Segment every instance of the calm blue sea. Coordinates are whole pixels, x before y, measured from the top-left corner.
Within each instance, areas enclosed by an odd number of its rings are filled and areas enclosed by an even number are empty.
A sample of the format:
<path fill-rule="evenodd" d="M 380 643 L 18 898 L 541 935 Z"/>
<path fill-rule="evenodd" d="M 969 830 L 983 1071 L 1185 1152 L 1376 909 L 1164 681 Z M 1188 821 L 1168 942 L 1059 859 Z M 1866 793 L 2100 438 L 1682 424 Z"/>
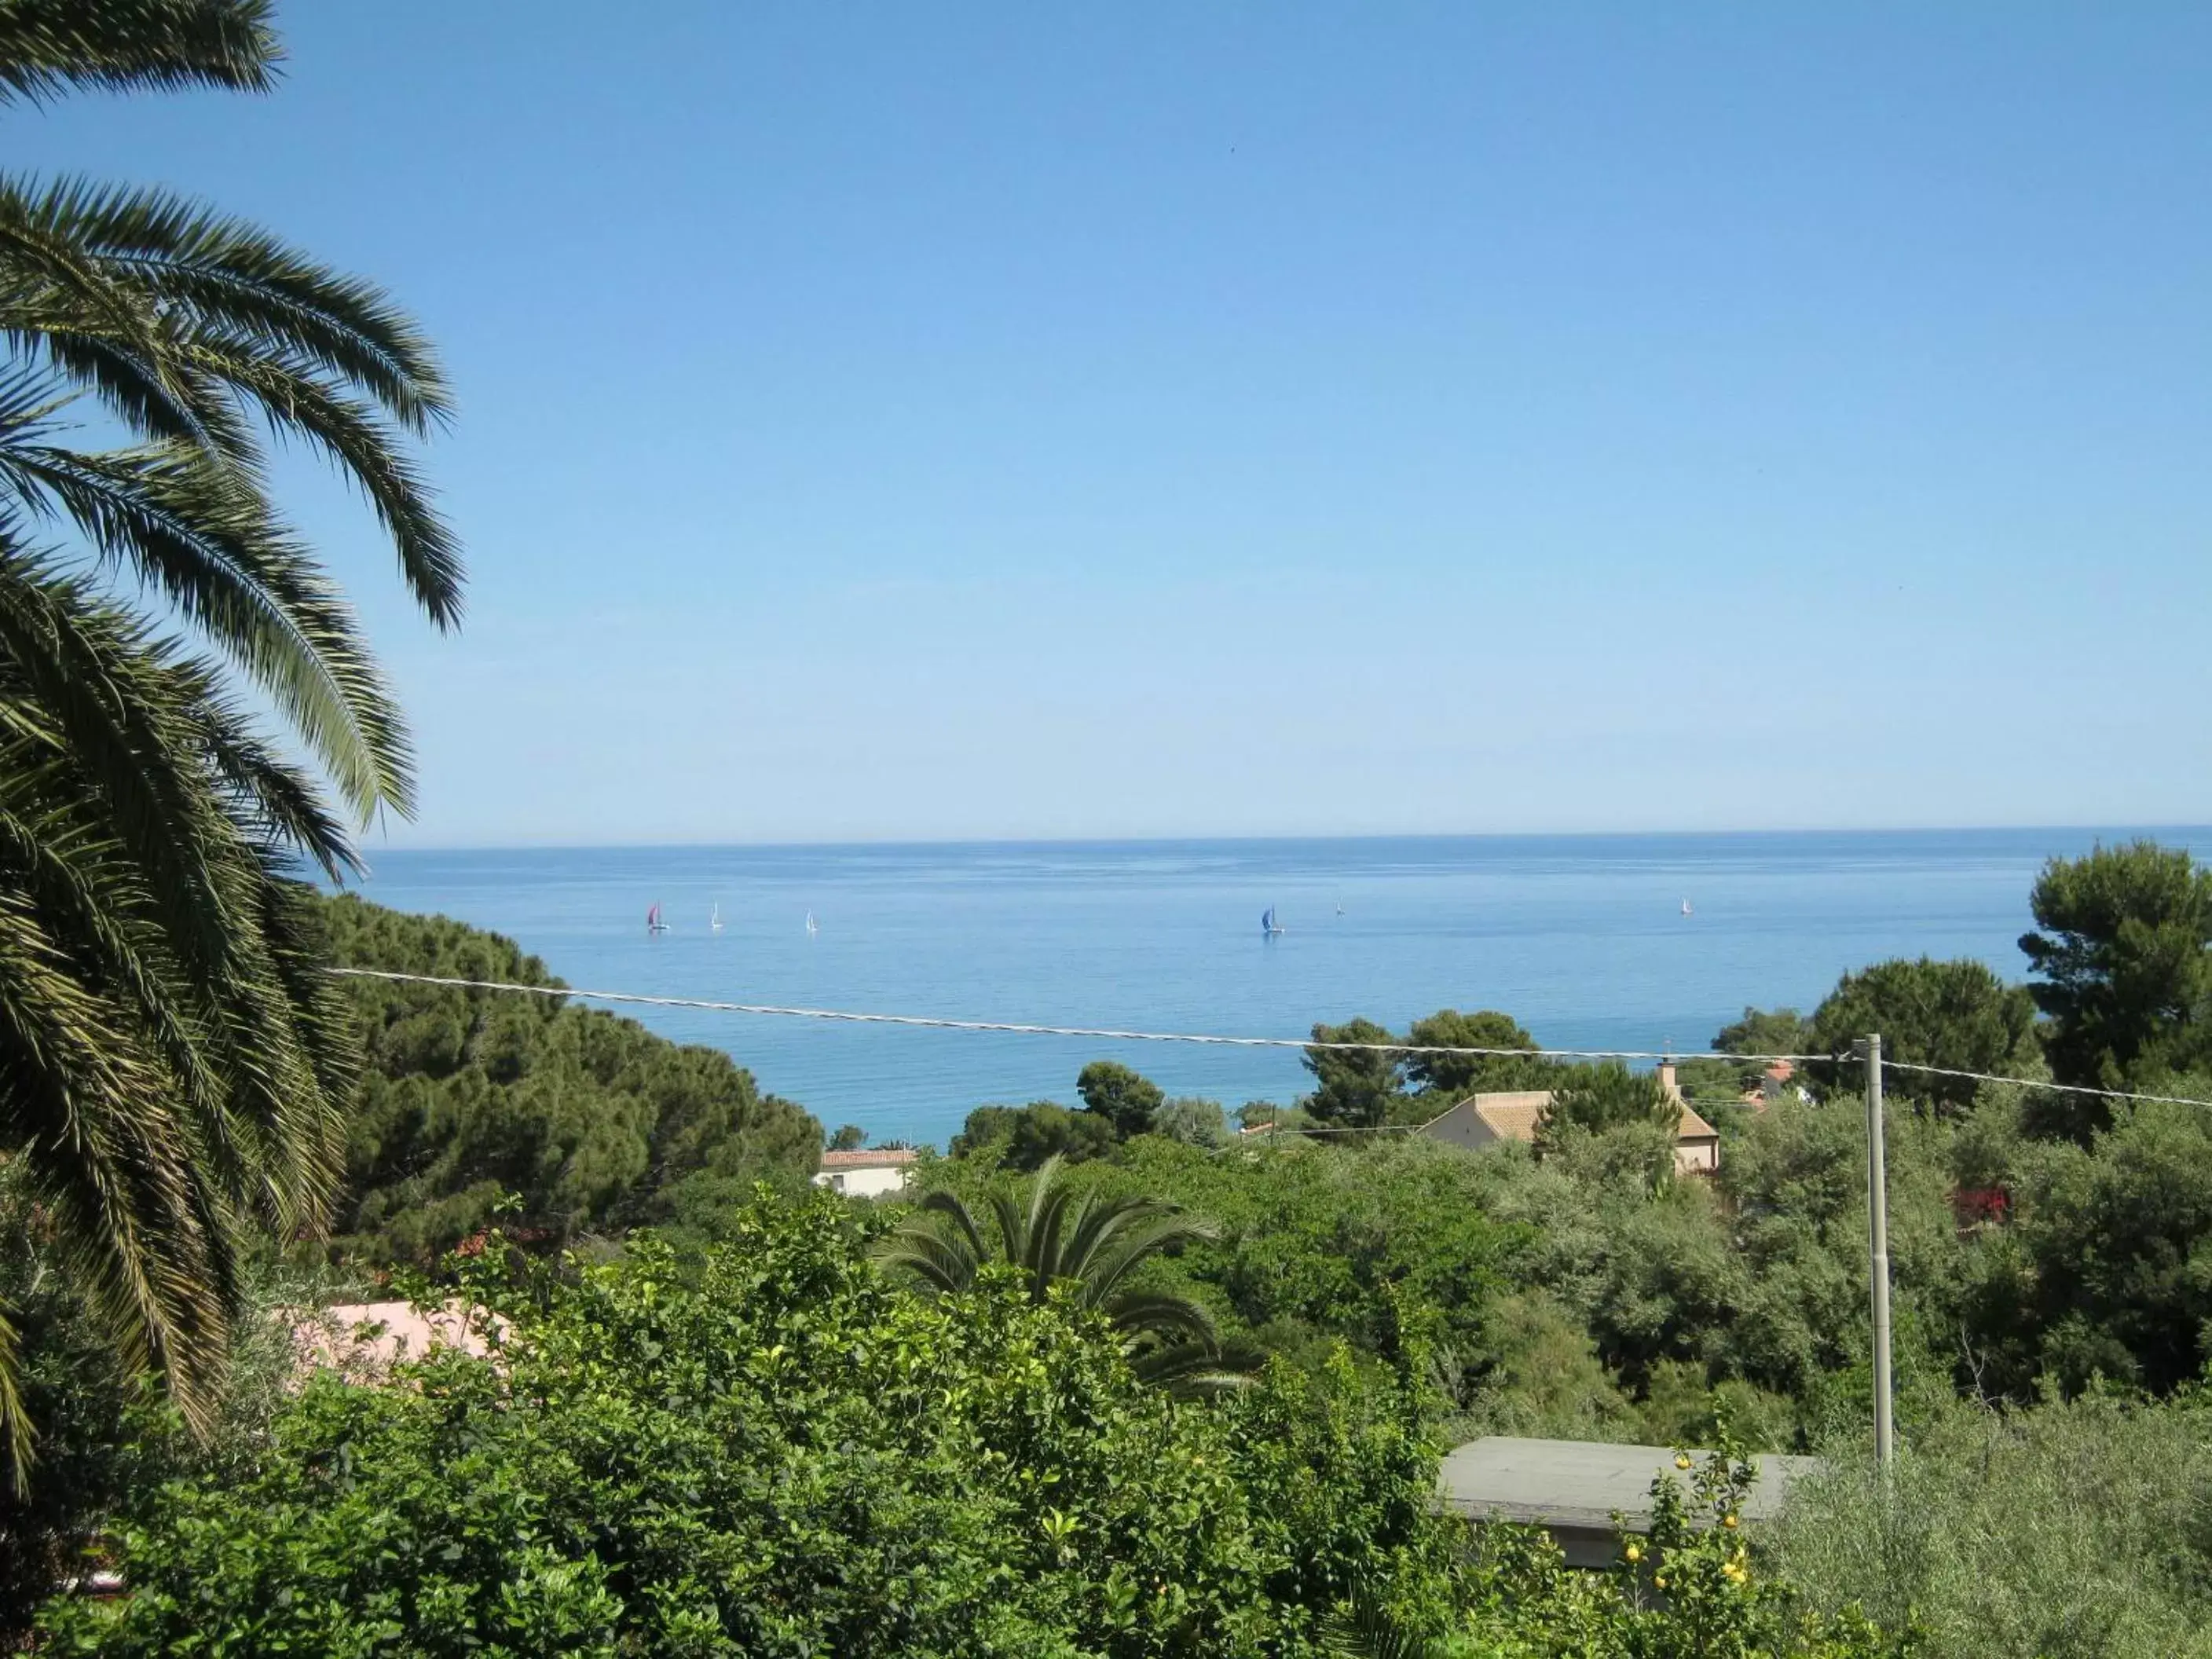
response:
<path fill-rule="evenodd" d="M 2018 978 L 2029 887 L 2044 859 L 2143 832 L 2212 858 L 2212 829 L 2167 829 L 898 845 L 384 852 L 363 892 L 401 910 L 443 914 L 509 935 L 578 988 L 1031 1023 L 1299 1036 L 1316 1020 L 1367 1015 L 1395 1028 L 1440 1007 L 1504 1009 L 1553 1047 L 1700 1048 L 1747 1005 L 1812 1006 L 1843 971 L 1898 954 L 1972 955 Z M 1081 1065 L 1109 1054 L 1136 1066 L 1173 1093 L 1289 1100 L 1304 1080 L 1295 1054 L 856 1026 L 672 1011 L 636 1014 L 670 1038 L 719 1046 L 824 1121 L 941 1145 L 977 1103 L 1073 1097 Z M 648 936 L 643 916 L 658 901 L 672 927 Z M 1273 904 L 1285 933 L 1263 939 L 1259 918 Z"/>

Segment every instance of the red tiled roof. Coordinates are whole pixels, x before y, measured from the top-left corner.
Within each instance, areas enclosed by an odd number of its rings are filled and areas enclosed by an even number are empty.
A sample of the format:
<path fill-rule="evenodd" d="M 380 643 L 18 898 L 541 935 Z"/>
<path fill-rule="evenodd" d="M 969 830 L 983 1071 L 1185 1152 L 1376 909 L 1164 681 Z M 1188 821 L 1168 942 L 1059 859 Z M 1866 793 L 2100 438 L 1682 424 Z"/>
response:
<path fill-rule="evenodd" d="M 899 1166 L 914 1162 L 920 1155 L 913 1148 L 898 1149 L 829 1151 L 823 1152 L 819 1167 L 823 1170 L 846 1170 Z"/>

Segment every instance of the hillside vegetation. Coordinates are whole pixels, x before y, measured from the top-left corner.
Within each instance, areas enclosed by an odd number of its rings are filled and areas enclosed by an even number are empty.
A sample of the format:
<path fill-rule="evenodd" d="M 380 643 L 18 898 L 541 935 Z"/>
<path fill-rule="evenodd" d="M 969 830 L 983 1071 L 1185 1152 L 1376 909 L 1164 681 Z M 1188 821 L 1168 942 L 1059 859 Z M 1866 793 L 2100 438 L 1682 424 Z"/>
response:
<path fill-rule="evenodd" d="M 335 1226 L 334 1252 L 371 1265 L 402 1261 L 427 1265 L 500 1218 L 514 1235 L 550 1245 L 651 1224 L 707 1236 L 726 1224 L 760 1179 L 791 1186 L 813 1173 L 821 1142 L 820 1125 L 799 1106 L 758 1091 L 751 1076 L 719 1049 L 674 1044 L 628 1019 L 556 999 L 354 978 L 348 982 L 361 1033 L 363 1079 L 349 1122 L 343 1195 Z M 503 938 L 443 918 L 405 915 L 345 895 L 325 903 L 331 958 L 339 965 L 447 977 L 558 987 L 540 962 Z"/>
<path fill-rule="evenodd" d="M 819 1127 L 726 1060 L 554 1000 L 356 982 L 363 1066 L 343 1224 L 325 1260 L 433 1264 L 512 1322 L 501 1358 L 434 1362 L 405 1389 L 244 1395 L 220 1460 L 116 1423 L 127 1397 L 84 1415 L 97 1500 L 59 1517 L 51 1539 L 120 1534 L 137 1595 L 118 1611 L 54 1604 L 46 1626 L 63 1650 L 153 1654 L 205 1632 L 314 1650 L 895 1654 L 1604 1656 L 2006 1654 L 2022 1659 L 2161 1659 L 2212 1651 L 2212 1431 L 2203 1385 L 2212 1318 L 2212 1111 L 2062 1093 L 2053 1077 L 2205 1099 L 2212 876 L 2147 845 L 2051 866 L 2030 902 L 2059 984 L 2008 985 L 1979 964 L 1900 960 L 1852 973 L 1812 1012 L 1748 1010 L 1685 1075 L 1723 1139 L 1716 1175 L 1676 1171 L 1670 1109 L 1644 1075 L 1550 1062 L 1504 1014 L 1439 1012 L 1407 1038 L 1516 1050 L 1489 1058 L 1314 1050 L 1314 1091 L 1281 1121 L 1338 1132 L 1233 1134 L 1217 1103 L 1174 1099 L 1124 1065 L 1082 1066 L 1069 1103 L 980 1109 L 914 1191 L 884 1202 L 789 1196 L 815 1158 Z M 1427 1504 L 1441 1449 L 1485 1431 L 1823 1455 L 1832 1466 L 1762 1534 L 1728 1529 L 1744 1469 L 1717 1460 L 1610 1574 L 1575 1575 L 1531 1539 L 1443 1522 Z M 1850 1063 L 1817 1063 L 1756 1104 L 1765 1051 L 1822 1052 L 1873 1028 L 1903 1062 L 2004 1069 L 2024 1081 L 1994 1085 L 1899 1068 L 1891 1079 L 1889 1181 L 1901 1462 L 1886 1479 L 1870 1469 L 1864 1112 Z M 985 1264 L 936 1192 L 976 1216 L 1031 1216 L 1037 1237 L 1131 1200 L 1148 1243 L 1111 1291 Z M 338 899 L 325 908 L 340 960 L 440 975 L 549 983 L 540 965 L 493 935 Z M 1502 1085 L 1559 1091 L 1533 1141 L 1470 1152 L 1407 1132 L 1463 1090 Z M 1211 1379 L 1201 1393 L 1149 1377 L 1151 1324 L 1194 1340 Z M 947 1272 L 884 1271 L 886 1234 L 920 1221 L 938 1230 Z M 1316 1030 L 1389 1043 L 1385 1027 L 1356 1018 Z"/>

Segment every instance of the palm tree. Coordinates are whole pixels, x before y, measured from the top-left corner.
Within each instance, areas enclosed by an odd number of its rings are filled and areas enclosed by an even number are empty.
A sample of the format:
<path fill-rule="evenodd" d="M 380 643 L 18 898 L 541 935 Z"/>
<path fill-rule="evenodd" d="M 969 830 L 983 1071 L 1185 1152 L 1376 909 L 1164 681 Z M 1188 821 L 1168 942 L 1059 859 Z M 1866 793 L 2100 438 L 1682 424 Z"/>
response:
<path fill-rule="evenodd" d="M 1255 1350 L 1224 1346 L 1204 1309 L 1183 1296 L 1124 1288 L 1137 1267 L 1169 1245 L 1216 1236 L 1212 1225 L 1164 1200 L 1146 1197 L 1078 1197 L 1057 1155 L 1042 1164 L 1030 1182 L 1026 1205 L 1012 1192 L 996 1189 L 988 1199 L 994 1233 L 988 1237 L 963 1200 L 946 1191 L 932 1192 L 921 1202 L 924 1217 L 895 1230 L 876 1249 L 877 1263 L 941 1294 L 967 1291 L 987 1267 L 1006 1263 L 1019 1269 L 1031 1301 L 1042 1304 L 1063 1285 L 1078 1306 L 1105 1315 L 1139 1379 L 1188 1398 L 1211 1396 L 1248 1386 L 1264 1360 Z"/>
<path fill-rule="evenodd" d="M 408 736 L 344 599 L 270 498 L 261 430 L 319 451 L 359 488 L 395 546 L 404 580 L 435 624 L 459 620 L 459 556 L 405 448 L 447 418 L 450 398 L 426 342 L 380 290 L 320 265 L 258 228 L 163 192 L 0 175 L 0 1154 L 17 1162 L 125 1362 L 156 1370 L 191 1423 L 211 1420 L 241 1227 L 319 1230 L 335 1186 L 351 1061 L 342 1002 L 321 969 L 309 895 L 288 878 L 304 856 L 335 878 L 356 867 L 347 831 L 313 776 L 276 755 L 229 689 L 240 674 L 276 708 L 357 819 L 412 808 Z M 277 55 L 268 0 L 0 0 L 0 102 L 43 100 L 69 88 L 269 88 Z M 14 1385 L 12 1333 L 0 1318 L 0 1419 L 20 1479 L 30 1443 Z M 220 654 L 197 656 L 161 629 L 179 618 Z M 124 441 L 87 443 L 84 416 Z"/>

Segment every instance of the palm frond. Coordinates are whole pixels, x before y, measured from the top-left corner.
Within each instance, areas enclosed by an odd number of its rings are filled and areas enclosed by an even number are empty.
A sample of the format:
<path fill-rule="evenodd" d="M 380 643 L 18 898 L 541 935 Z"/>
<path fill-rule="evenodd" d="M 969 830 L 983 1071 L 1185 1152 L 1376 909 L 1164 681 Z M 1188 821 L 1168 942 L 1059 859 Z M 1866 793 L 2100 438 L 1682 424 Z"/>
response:
<path fill-rule="evenodd" d="M 60 179 L 34 198 L 33 211 L 44 221 L 69 225 L 88 255 L 161 306 L 187 337 L 211 331 L 283 358 L 301 360 L 323 375 L 359 386 L 410 431 L 420 435 L 451 418 L 452 396 L 433 349 L 416 325 L 377 284 L 337 272 L 252 223 L 158 188 L 118 186 Z"/>
<path fill-rule="evenodd" d="M 1212 1237 L 1218 1230 L 1206 1220 L 1178 1212 L 1162 1215 L 1156 1212 L 1146 1216 L 1131 1216 L 1127 1225 L 1110 1237 L 1092 1259 L 1084 1278 L 1094 1301 L 1109 1297 L 1139 1265 L 1171 1245 Z"/>
<path fill-rule="evenodd" d="M 939 1191 L 932 1193 L 923 1199 L 921 1207 L 926 1213 L 945 1216 L 951 1220 L 973 1259 L 979 1262 L 988 1258 L 988 1252 L 982 1234 L 968 1206 L 953 1193 Z"/>
<path fill-rule="evenodd" d="M 17 97 L 39 102 L 71 87 L 106 90 L 172 90 L 203 86 L 258 92 L 269 90 L 281 52 L 270 20 L 270 0 L 0 0 L 0 102 Z"/>
<path fill-rule="evenodd" d="M 1116 1330 L 1133 1339 L 1147 1335 L 1167 1342 L 1194 1340 L 1218 1348 L 1218 1333 L 1211 1315 L 1194 1300 L 1170 1292 L 1139 1292 L 1112 1297 L 1097 1305 Z"/>
<path fill-rule="evenodd" d="M 157 1368 L 189 1423 L 207 1425 L 235 1285 L 236 1236 L 248 1217 L 312 1232 L 327 1216 L 343 1139 L 343 1091 L 352 1082 L 344 1002 L 319 968 L 311 920 L 300 890 L 276 873 L 277 850 L 216 753 L 225 744 L 251 767 L 251 732 L 219 696 L 214 672 L 147 639 L 144 625 L 21 551 L 13 520 L 0 513 L 0 1147 L 26 1171 L 125 1364 Z M 0 1429 L 6 1426 L 4 1353 L 0 1352 Z"/>
<path fill-rule="evenodd" d="M 1132 1371 L 1142 1383 L 1161 1389 L 1177 1400 L 1200 1401 L 1218 1399 L 1253 1386 L 1260 1365 L 1235 1363 L 1209 1345 L 1194 1341 L 1143 1349 L 1129 1358 Z"/>
<path fill-rule="evenodd" d="M 134 569 L 234 658 L 271 696 L 324 763 L 346 797 L 364 817 L 381 804 L 408 813 L 412 806 L 411 755 L 404 722 L 363 644 L 350 610 L 301 549 L 267 515 L 264 501 L 199 451 L 172 444 L 93 455 L 45 445 L 9 443 L 0 426 L 0 487 L 34 509 L 51 499 L 102 554 Z"/>
<path fill-rule="evenodd" d="M 1323 1650 L 1341 1659 L 1437 1659 L 1443 1650 L 1438 1644 L 1410 1632 L 1398 1623 L 1370 1585 L 1364 1582 L 1355 1585 L 1346 1602 L 1327 1615 L 1320 1632 Z"/>
<path fill-rule="evenodd" d="M 953 1294 L 973 1286 L 978 1259 L 923 1224 L 910 1224 L 893 1231 L 877 1244 L 871 1255 L 877 1266 L 885 1271 L 907 1273 L 937 1291 Z"/>
<path fill-rule="evenodd" d="M 1039 1168 L 1023 1194 L 996 1185 L 986 1194 L 997 1230 L 994 1252 L 966 1204 L 951 1192 L 934 1191 L 921 1200 L 924 1215 L 891 1232 L 872 1253 L 878 1267 L 910 1277 L 939 1292 L 970 1289 L 981 1267 L 996 1260 L 1022 1270 L 1030 1299 L 1042 1304 L 1060 1286 L 1073 1286 L 1078 1304 L 1098 1310 L 1123 1340 L 1125 1355 L 1139 1378 L 1190 1399 L 1210 1398 L 1248 1385 L 1265 1361 L 1255 1349 L 1224 1346 L 1206 1310 L 1187 1297 L 1164 1291 L 1137 1292 L 1119 1289 L 1133 1268 L 1170 1242 L 1212 1236 L 1212 1224 L 1160 1200 L 1139 1195 L 1105 1199 L 1083 1195 L 1066 1180 L 1062 1162 L 1055 1156 Z M 957 1233 L 949 1239 L 935 1223 L 939 1217 L 952 1220 Z"/>

